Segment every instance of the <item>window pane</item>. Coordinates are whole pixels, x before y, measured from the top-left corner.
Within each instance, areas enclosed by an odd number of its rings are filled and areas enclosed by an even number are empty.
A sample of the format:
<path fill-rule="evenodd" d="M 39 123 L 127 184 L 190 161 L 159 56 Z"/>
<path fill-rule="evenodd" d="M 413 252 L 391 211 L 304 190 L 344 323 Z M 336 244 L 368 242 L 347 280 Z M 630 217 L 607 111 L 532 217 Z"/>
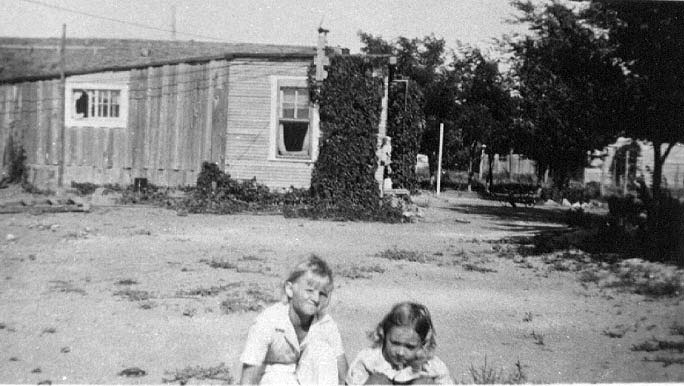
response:
<path fill-rule="evenodd" d="M 88 96 L 85 90 L 75 89 L 73 91 L 74 115 L 75 118 L 84 118 L 89 116 L 88 101 Z"/>
<path fill-rule="evenodd" d="M 297 111 L 297 118 L 300 119 L 308 119 L 308 115 L 309 111 L 308 107 L 306 108 L 298 108 Z"/>
<path fill-rule="evenodd" d="M 307 135 L 309 128 L 308 122 L 282 122 L 282 141 L 287 152 L 300 152 L 304 151 L 308 152 L 308 149 L 304 146 L 308 147 L 308 140 Z"/>

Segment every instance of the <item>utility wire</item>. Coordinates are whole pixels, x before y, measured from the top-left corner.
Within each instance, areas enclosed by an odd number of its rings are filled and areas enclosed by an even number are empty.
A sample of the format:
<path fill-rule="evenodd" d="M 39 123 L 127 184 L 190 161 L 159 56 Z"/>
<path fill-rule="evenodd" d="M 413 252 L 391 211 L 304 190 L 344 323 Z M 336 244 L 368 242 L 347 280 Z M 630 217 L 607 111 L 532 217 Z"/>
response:
<path fill-rule="evenodd" d="M 225 39 L 218 38 L 210 36 L 176 31 L 152 26 L 140 23 L 127 21 L 108 17 L 89 13 L 54 5 L 35 0 L 20 0 L 24 2 L 35 4 L 50 8 L 56 9 L 61 11 L 68 12 L 104 20 L 106 20 L 146 29 L 173 33 L 207 39 L 221 42 L 225 42 Z"/>

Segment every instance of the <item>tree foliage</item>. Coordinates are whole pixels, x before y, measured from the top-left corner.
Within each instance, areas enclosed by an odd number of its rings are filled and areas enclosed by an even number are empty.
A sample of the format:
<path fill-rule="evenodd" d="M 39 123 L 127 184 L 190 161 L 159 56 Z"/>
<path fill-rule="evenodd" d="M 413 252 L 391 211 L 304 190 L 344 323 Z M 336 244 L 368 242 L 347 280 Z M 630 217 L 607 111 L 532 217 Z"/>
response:
<path fill-rule="evenodd" d="M 523 12 L 518 21 L 530 24 L 533 35 L 519 40 L 511 40 L 510 44 L 515 59 L 514 70 L 522 103 L 521 107 L 524 119 L 519 136 L 521 144 L 528 144 L 520 150 L 531 158 L 536 160 L 541 170 L 548 167 L 557 185 L 565 185 L 573 174 L 584 167 L 587 150 L 603 147 L 614 137 L 618 105 L 614 97 L 624 88 L 624 75 L 620 62 L 616 60 L 613 47 L 606 34 L 589 23 L 584 16 L 556 2 L 548 3 L 539 8 L 526 1 L 515 1 L 511 3 Z"/>
<path fill-rule="evenodd" d="M 674 145 L 678 142 L 684 142 L 684 130 L 681 125 L 684 120 L 684 39 L 684 3 L 679 2 L 629 1 L 602 0 L 595 3 L 591 16 L 597 23 L 610 30 L 610 38 L 617 48 L 615 53 L 625 65 L 627 76 L 627 84 L 619 98 L 622 107 L 619 128 L 624 135 L 633 138 L 651 141 L 654 147 L 653 196 L 660 199 L 662 166 Z"/>
<path fill-rule="evenodd" d="M 420 141 L 420 151 L 429 155 L 431 160 L 435 161 L 438 147 L 438 133 L 439 123 L 452 119 L 453 113 L 453 93 L 445 79 L 444 67 L 445 61 L 445 43 L 444 39 L 429 35 L 422 38 L 413 38 L 399 37 L 392 42 L 365 32 L 359 32 L 359 36 L 363 46 L 360 51 L 369 55 L 393 55 L 397 57 L 397 62 L 394 74 L 395 79 L 401 78 L 410 80 L 416 83 L 416 94 L 425 120 Z M 431 162 L 430 167 L 434 170 L 435 162 Z"/>

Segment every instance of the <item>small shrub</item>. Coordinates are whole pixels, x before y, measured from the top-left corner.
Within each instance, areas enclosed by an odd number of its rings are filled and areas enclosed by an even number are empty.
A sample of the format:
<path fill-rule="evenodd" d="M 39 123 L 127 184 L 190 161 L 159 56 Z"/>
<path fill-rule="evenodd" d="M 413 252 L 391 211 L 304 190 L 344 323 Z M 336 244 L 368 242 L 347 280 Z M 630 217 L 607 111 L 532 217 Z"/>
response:
<path fill-rule="evenodd" d="M 71 181 L 71 187 L 77 190 L 78 194 L 81 196 L 85 196 L 94 193 L 99 186 L 95 184 L 87 182 L 83 183 L 79 183 L 74 181 Z"/>

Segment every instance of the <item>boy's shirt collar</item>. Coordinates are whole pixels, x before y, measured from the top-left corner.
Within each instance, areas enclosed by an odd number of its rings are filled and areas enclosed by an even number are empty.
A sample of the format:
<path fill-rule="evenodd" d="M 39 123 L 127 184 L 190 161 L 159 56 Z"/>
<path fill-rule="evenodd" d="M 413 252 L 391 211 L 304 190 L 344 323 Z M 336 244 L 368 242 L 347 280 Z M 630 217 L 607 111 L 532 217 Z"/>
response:
<path fill-rule="evenodd" d="M 275 331 L 283 333 L 286 340 L 297 353 L 299 355 L 308 342 L 314 327 L 328 322 L 331 318 L 327 313 L 322 315 L 316 315 L 310 326 L 309 331 L 303 341 L 299 343 L 294 327 L 289 317 L 289 304 L 285 303 L 277 303 L 278 310 L 277 314 L 277 322 L 275 327 Z"/>

